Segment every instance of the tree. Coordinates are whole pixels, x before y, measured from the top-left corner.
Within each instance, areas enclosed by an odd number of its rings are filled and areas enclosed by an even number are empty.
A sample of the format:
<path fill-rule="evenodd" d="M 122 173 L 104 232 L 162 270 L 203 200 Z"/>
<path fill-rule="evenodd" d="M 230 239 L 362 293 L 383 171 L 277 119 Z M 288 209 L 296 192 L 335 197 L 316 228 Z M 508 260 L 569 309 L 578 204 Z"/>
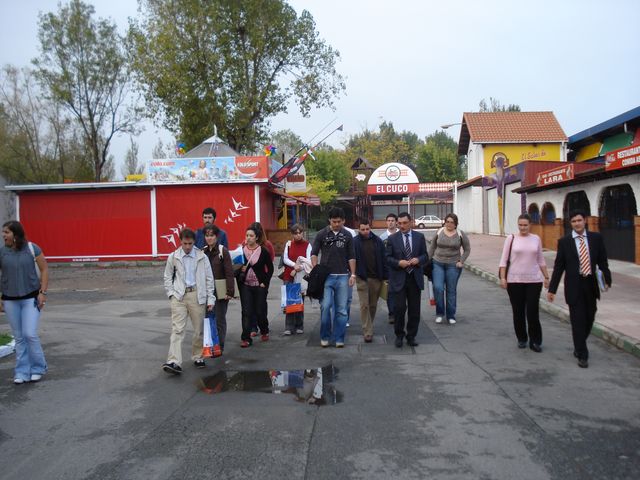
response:
<path fill-rule="evenodd" d="M 489 106 L 484 98 L 479 102 L 479 112 L 520 112 L 521 110 L 520 106 L 516 104 L 503 105 L 496 99 L 492 97 L 489 97 L 490 106 Z"/>
<path fill-rule="evenodd" d="M 91 165 L 82 136 L 77 127 L 59 106 L 45 98 L 34 79 L 32 72 L 26 68 L 20 69 L 10 66 L 5 66 L 0 73 L 0 143 L 3 147 L 0 151 L 0 173 L 8 180 L 15 183 L 60 183 L 66 180 L 87 181 L 92 179 Z"/>
<path fill-rule="evenodd" d="M 338 196 L 338 191 L 334 188 L 333 181 L 329 180 L 324 180 L 316 176 L 312 175 L 308 175 L 307 180 L 307 184 L 310 189 L 313 193 L 319 197 L 321 205 L 325 205 L 330 203 Z"/>
<path fill-rule="evenodd" d="M 321 39 L 310 12 L 304 11 L 299 15 L 284 0 L 211 0 L 206 2 L 187 0 L 140 0 L 141 21 L 131 21 L 129 37 L 135 70 L 152 115 L 161 119 L 164 125 L 191 148 L 210 135 L 215 124 L 220 135 L 230 146 L 240 152 L 252 151 L 265 140 L 269 119 L 281 112 L 286 112 L 289 100 L 294 99 L 303 115 L 307 116 L 313 107 L 333 107 L 333 101 L 345 88 L 343 79 L 335 69 L 340 54 Z"/>
<path fill-rule="evenodd" d="M 457 154 L 457 144 L 445 131 L 437 131 L 433 134 L 429 135 L 426 139 L 425 144 L 418 148 L 418 155 L 416 169 L 416 173 L 421 182 L 448 182 L 456 180 L 463 180 L 465 177 L 463 169 L 463 160 Z"/>
<path fill-rule="evenodd" d="M 128 150 L 125 155 L 125 159 L 121 171 L 122 174 L 125 179 L 128 175 L 132 175 L 141 174 L 144 172 L 144 164 L 140 164 L 138 156 L 139 152 L 139 145 L 134 141 L 133 137 L 130 137 L 130 146 Z"/>
<path fill-rule="evenodd" d="M 117 32 L 115 24 L 107 20 L 92 18 L 95 12 L 94 7 L 79 0 L 70 0 L 68 4 L 60 4 L 57 14 L 49 13 L 40 15 L 38 33 L 41 55 L 33 61 L 38 77 L 49 98 L 65 107 L 80 125 L 86 144 L 91 156 L 95 181 L 103 180 L 103 169 L 108 161 L 109 147 L 114 136 L 119 133 L 135 133 L 139 110 L 127 102 L 129 94 L 129 72 L 123 44 L 123 39 Z"/>
<path fill-rule="evenodd" d="M 349 163 L 344 152 L 324 150 L 317 150 L 314 154 L 315 160 L 309 158 L 304 163 L 308 177 L 314 177 L 331 182 L 331 188 L 335 189 L 336 194 L 341 193 L 345 193 L 349 190 L 351 178 L 349 167 Z"/>
<path fill-rule="evenodd" d="M 414 167 L 417 156 L 417 147 L 422 144 L 418 137 L 415 133 L 406 131 L 400 133 L 396 132 L 392 122 L 385 121 L 380 124 L 378 133 L 367 129 L 360 133 L 352 136 L 347 143 L 346 151 L 349 157 L 354 160 L 359 157 L 365 158 L 372 163 L 375 168 L 385 163 L 394 162 L 399 162 Z"/>
<path fill-rule="evenodd" d="M 285 162 L 291 158 L 304 144 L 302 139 L 290 129 L 283 129 L 285 130 L 280 130 L 271 135 L 271 143 L 277 147 L 277 157 Z"/>

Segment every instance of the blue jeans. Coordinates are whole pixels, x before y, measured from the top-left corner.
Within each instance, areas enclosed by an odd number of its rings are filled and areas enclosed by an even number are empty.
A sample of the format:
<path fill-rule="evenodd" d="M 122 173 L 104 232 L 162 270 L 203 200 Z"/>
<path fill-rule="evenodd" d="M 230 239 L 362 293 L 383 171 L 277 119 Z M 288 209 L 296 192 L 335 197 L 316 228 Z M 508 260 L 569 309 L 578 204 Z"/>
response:
<path fill-rule="evenodd" d="M 433 260 L 433 270 L 432 279 L 436 304 L 436 316 L 442 316 L 446 313 L 446 319 L 456 319 L 457 284 L 463 269 L 456 267 L 456 263 L 441 263 Z M 446 309 L 445 306 L 445 288 L 446 290 Z"/>
<path fill-rule="evenodd" d="M 46 373 L 47 366 L 41 344 L 37 332 L 39 322 L 40 312 L 36 305 L 37 299 L 33 298 L 19 300 L 4 300 L 3 302 L 7 318 L 10 324 L 15 341 L 16 357 L 15 378 L 30 382 L 31 374 L 37 374 L 42 375 Z"/>
<path fill-rule="evenodd" d="M 327 341 L 331 340 L 332 332 L 336 342 L 344 343 L 345 334 L 347 319 L 347 304 L 349 287 L 348 282 L 349 276 L 332 274 L 327 277 L 324 286 L 324 292 L 321 307 L 321 329 L 320 333 L 321 339 Z M 334 318 L 332 320 L 332 309 Z"/>

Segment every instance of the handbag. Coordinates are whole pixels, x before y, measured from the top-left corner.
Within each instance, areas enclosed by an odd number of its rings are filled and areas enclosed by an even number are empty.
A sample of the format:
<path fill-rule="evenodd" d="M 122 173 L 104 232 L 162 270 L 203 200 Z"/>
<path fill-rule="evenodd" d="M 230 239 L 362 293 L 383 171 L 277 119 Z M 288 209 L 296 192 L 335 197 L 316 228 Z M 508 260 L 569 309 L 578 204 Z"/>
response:
<path fill-rule="evenodd" d="M 511 261 L 510 260 L 512 248 L 515 237 L 512 233 L 511 238 L 512 236 L 511 242 L 509 247 L 509 251 L 507 259 L 507 261 L 505 269 L 505 278 L 506 280 Z M 500 269 L 499 267 L 498 274 L 498 279 L 500 279 Z"/>
<path fill-rule="evenodd" d="M 219 299 L 224 299 L 224 297 L 226 297 L 227 290 L 226 279 L 216 279 L 215 282 L 215 288 L 216 298 Z"/>
<path fill-rule="evenodd" d="M 382 283 L 379 295 L 379 297 L 383 299 L 383 300 L 387 300 L 388 298 L 388 280 L 384 280 Z"/>

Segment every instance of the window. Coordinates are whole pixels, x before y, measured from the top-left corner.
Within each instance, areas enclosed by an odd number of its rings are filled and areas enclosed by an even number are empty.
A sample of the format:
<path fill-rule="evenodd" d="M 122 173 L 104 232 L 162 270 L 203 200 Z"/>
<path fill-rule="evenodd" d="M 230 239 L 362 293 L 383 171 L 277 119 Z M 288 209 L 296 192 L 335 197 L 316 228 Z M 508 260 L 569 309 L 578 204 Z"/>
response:
<path fill-rule="evenodd" d="M 553 225 L 556 218 L 555 208 L 550 202 L 546 202 L 543 206 L 542 210 L 541 221 L 542 225 Z"/>
<path fill-rule="evenodd" d="M 535 203 L 531 203 L 528 209 L 528 213 L 531 218 L 531 223 L 534 224 L 540 224 L 540 213 L 538 205 Z"/>

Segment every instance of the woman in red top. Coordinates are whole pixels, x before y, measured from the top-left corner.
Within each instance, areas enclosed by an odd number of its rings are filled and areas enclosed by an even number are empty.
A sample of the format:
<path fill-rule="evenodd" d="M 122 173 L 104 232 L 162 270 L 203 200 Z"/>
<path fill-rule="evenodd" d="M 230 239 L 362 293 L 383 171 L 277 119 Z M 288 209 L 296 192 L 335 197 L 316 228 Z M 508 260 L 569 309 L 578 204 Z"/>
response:
<path fill-rule="evenodd" d="M 292 239 L 286 243 L 283 253 L 284 272 L 283 281 L 285 284 L 290 283 L 300 283 L 305 272 L 300 264 L 295 261 L 301 256 L 310 262 L 311 250 L 311 244 L 303 238 L 304 228 L 299 224 L 294 224 L 291 228 Z M 293 333 L 304 334 L 303 328 L 304 312 L 296 312 L 294 313 L 287 313 L 285 319 L 285 328 L 284 335 L 288 336 Z"/>

